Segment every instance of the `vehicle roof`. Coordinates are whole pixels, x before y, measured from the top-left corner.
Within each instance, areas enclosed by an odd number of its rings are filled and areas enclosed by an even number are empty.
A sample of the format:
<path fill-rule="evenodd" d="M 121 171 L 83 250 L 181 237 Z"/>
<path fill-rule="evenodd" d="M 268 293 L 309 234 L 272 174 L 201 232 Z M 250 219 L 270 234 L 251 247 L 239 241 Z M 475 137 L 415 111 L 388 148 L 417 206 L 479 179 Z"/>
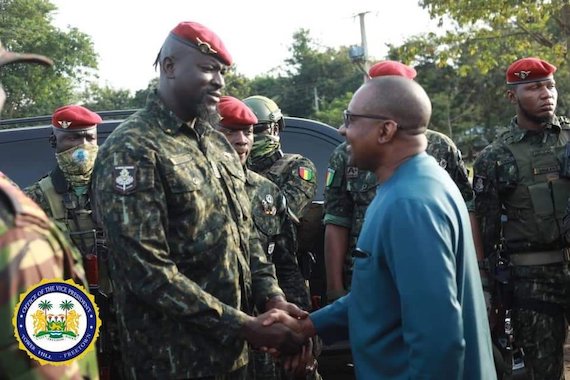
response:
<path fill-rule="evenodd" d="M 48 139 L 52 131 L 51 124 L 51 116 L 5 120 L 0 120 L 0 127 L 38 124 L 40 125 L 8 129 L 0 129 L 0 170 L 22 187 L 28 186 L 47 174 L 56 164 L 54 151 L 49 144 Z M 289 153 L 298 153 L 312 160 L 317 168 L 318 189 L 315 197 L 315 201 L 322 201 L 328 162 L 331 153 L 344 139 L 338 133 L 336 129 L 326 124 L 314 120 L 292 117 L 285 117 L 286 128 L 280 133 L 283 152 Z M 98 140 L 101 145 L 111 132 L 127 116 L 132 114 L 135 110 L 98 112 L 105 120 L 98 126 Z"/>

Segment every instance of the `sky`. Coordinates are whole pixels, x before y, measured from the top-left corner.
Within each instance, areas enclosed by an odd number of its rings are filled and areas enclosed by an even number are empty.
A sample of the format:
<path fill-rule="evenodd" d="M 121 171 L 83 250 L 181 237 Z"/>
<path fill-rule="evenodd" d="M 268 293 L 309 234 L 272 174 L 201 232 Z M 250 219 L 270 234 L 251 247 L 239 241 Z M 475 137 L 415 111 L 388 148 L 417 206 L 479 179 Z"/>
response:
<path fill-rule="evenodd" d="M 280 1 L 262 0 L 165 0 L 153 1 L 131 0 L 52 0 L 58 9 L 53 15 L 54 25 L 63 30 L 74 27 L 91 36 L 95 50 L 99 57 L 99 80 L 101 85 L 108 85 L 116 89 L 127 89 L 133 91 L 146 88 L 149 81 L 157 75 L 152 65 L 159 49 L 168 33 L 181 21 L 196 21 L 215 31 L 220 37 L 233 57 L 237 71 L 250 78 L 267 73 L 279 67 L 289 55 L 288 48 L 291 44 L 293 33 L 301 28 L 310 29 L 310 36 L 320 45 L 330 47 L 360 45 L 361 39 L 359 12 L 369 12 L 364 16 L 369 58 L 384 59 L 387 52 L 386 43 L 398 44 L 413 35 L 437 30 L 435 22 L 430 20 L 427 11 L 419 7 L 418 0 L 284 0 Z"/>

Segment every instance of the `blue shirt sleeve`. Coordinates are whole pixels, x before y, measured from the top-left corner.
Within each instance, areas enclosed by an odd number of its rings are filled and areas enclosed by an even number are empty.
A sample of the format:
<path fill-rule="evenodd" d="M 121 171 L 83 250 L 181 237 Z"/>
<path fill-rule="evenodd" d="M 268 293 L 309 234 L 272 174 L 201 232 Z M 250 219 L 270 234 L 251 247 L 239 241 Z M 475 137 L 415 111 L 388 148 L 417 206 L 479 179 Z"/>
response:
<path fill-rule="evenodd" d="M 350 299 L 350 293 L 331 304 L 310 314 L 310 318 L 313 323 L 317 333 L 326 344 L 331 344 L 335 342 L 348 339 L 348 306 Z"/>
<path fill-rule="evenodd" d="M 410 376 L 414 379 L 423 379 L 426 374 L 435 379 L 463 379 L 463 366 L 465 347 L 461 307 L 458 298 L 456 272 L 456 247 L 462 243 L 458 231 L 460 227 L 454 213 L 435 204 L 430 204 L 418 199 L 401 199 L 391 205 L 392 212 L 386 212 L 390 216 L 385 219 L 385 239 L 381 244 L 385 247 L 386 259 L 400 296 L 401 304 L 403 338 L 409 350 Z"/>

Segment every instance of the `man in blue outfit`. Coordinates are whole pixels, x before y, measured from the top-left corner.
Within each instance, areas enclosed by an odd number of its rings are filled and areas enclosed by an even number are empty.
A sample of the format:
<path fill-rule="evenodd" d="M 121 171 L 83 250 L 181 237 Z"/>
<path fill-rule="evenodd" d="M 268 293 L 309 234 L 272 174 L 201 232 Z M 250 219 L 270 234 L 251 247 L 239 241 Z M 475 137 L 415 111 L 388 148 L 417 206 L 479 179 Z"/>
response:
<path fill-rule="evenodd" d="M 356 372 L 358 379 L 496 379 L 486 311 L 467 209 L 459 191 L 447 173 L 425 151 L 427 143 L 425 133 L 431 114 L 431 102 L 422 87 L 413 81 L 403 77 L 388 76 L 371 79 L 355 93 L 344 116 L 344 124 L 340 132 L 346 137 L 352 161 L 358 168 L 374 172 L 379 183 L 376 195 L 366 213 L 365 220 L 356 248 L 351 292 L 334 303 L 311 314 L 309 319 L 297 322 L 307 336 L 318 334 L 328 343 L 350 337 Z"/>

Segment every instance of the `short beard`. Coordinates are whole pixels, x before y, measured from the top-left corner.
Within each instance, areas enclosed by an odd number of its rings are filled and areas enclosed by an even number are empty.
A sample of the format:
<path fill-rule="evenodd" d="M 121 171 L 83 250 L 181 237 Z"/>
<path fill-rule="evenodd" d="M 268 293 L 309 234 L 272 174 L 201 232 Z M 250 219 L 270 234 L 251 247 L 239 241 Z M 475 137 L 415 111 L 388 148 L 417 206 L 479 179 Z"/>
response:
<path fill-rule="evenodd" d="M 544 116 L 540 117 L 532 114 L 525 108 L 523 106 L 519 100 L 517 100 L 518 106 L 519 109 L 522 115 L 523 116 L 527 119 L 538 124 L 542 124 L 553 121 L 553 116 Z"/>
<path fill-rule="evenodd" d="M 196 112 L 198 120 L 199 119 L 203 121 L 207 122 L 212 126 L 216 127 L 218 124 L 220 120 L 219 114 L 215 111 L 215 109 L 208 108 L 204 103 L 205 102 L 201 102 L 198 106 Z"/>

